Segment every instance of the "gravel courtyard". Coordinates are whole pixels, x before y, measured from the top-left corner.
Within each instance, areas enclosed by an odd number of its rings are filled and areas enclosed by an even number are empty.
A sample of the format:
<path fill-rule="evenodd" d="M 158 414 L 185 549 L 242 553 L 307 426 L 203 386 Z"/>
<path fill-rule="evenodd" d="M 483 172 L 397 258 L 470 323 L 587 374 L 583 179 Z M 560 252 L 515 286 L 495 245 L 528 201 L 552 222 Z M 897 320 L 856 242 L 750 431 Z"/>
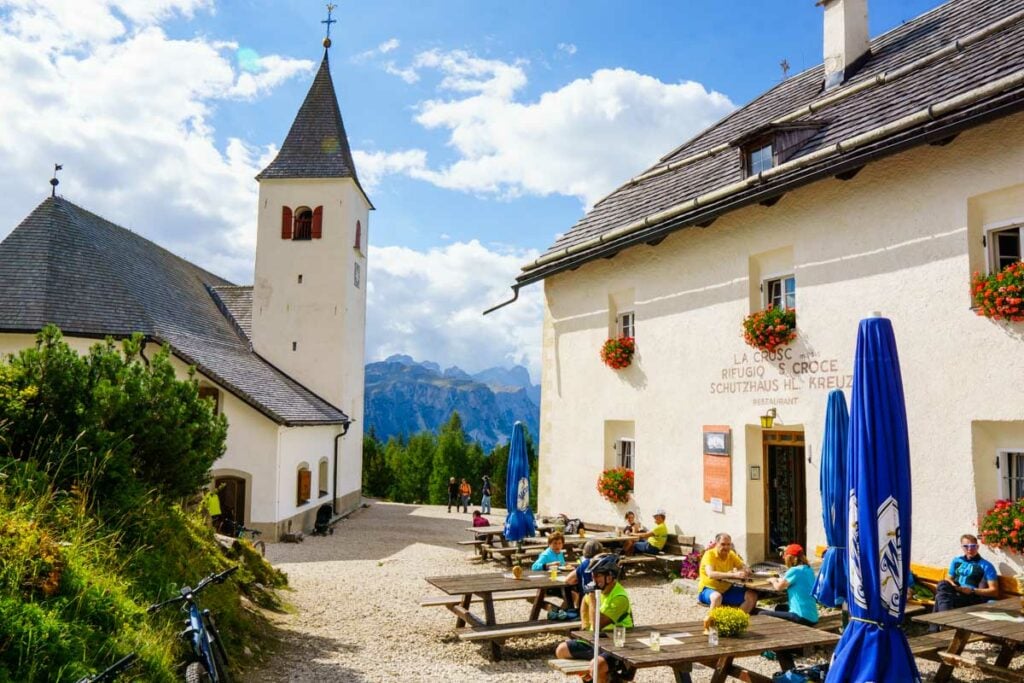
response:
<path fill-rule="evenodd" d="M 333 537 L 308 537 L 303 544 L 268 544 L 267 558 L 288 574 L 292 590 L 283 597 L 295 607 L 295 614 L 270 614 L 272 621 L 282 630 L 285 644 L 268 668 L 250 674 L 247 681 L 401 681 L 504 682 L 545 681 L 571 683 L 579 680 L 550 671 L 545 664 L 561 637 L 544 636 L 506 641 L 503 661 L 489 662 L 481 645 L 460 642 L 453 634 L 454 616 L 442 607 L 420 608 L 419 597 L 440 593 L 423 580 L 425 576 L 496 571 L 495 563 L 480 564 L 468 560 L 469 550 L 456 542 L 469 539 L 470 516 L 438 506 L 418 506 L 376 502 L 338 523 Z M 704 609 L 691 596 L 675 593 L 665 579 L 632 575 L 626 581 L 638 623 L 653 623 L 703 618 Z M 496 602 L 498 622 L 521 620 L 527 617 L 527 602 Z M 667 668 L 638 672 L 637 682 L 673 681 Z M 750 657 L 739 662 L 769 675 L 778 670 L 776 663 Z M 710 670 L 696 667 L 693 681 L 710 681 Z M 918 660 L 927 681 L 936 667 Z M 498 524 L 500 514 L 488 518 Z M 956 672 L 962 681 L 965 672 Z"/>

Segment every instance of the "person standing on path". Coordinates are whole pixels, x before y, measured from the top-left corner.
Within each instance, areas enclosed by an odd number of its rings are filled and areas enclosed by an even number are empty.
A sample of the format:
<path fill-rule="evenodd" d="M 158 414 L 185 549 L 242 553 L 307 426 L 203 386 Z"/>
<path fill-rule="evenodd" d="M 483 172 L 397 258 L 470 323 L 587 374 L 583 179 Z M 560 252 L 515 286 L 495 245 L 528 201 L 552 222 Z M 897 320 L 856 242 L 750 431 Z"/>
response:
<path fill-rule="evenodd" d="M 450 477 L 448 488 L 448 513 L 451 513 L 451 508 L 454 503 L 458 512 L 459 502 L 458 496 L 459 494 L 459 486 L 456 481 L 456 477 Z"/>
<path fill-rule="evenodd" d="M 481 492 L 481 510 L 482 514 L 491 514 L 491 486 L 490 477 L 484 474 Z"/>
<path fill-rule="evenodd" d="M 468 513 L 468 506 L 472 492 L 471 486 L 468 483 L 465 478 L 462 478 L 458 488 L 458 492 L 461 499 L 461 504 L 463 508 L 463 512 Z"/>

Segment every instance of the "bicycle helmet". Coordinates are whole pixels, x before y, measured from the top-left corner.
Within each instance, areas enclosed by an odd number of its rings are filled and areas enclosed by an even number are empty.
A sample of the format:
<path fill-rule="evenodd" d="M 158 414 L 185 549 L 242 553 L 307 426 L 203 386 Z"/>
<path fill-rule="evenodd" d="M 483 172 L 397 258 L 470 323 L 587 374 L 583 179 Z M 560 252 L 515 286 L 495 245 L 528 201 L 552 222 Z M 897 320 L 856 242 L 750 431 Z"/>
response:
<path fill-rule="evenodd" d="M 592 559 L 587 569 L 593 574 L 604 574 L 612 576 L 612 578 L 617 579 L 621 570 L 619 563 L 618 556 L 611 554 L 603 554 Z"/>

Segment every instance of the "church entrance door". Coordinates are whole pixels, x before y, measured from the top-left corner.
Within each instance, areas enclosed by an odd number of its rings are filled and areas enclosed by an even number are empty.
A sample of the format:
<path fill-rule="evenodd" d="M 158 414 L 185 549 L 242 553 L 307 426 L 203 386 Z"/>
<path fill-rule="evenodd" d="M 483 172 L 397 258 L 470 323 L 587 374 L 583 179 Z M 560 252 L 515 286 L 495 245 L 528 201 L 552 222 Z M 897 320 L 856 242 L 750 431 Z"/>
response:
<path fill-rule="evenodd" d="M 765 535 L 765 559 L 776 560 L 779 556 L 780 548 L 794 542 L 806 547 L 806 496 L 804 459 L 805 449 L 803 432 L 765 431 L 763 435 L 764 465 Z"/>

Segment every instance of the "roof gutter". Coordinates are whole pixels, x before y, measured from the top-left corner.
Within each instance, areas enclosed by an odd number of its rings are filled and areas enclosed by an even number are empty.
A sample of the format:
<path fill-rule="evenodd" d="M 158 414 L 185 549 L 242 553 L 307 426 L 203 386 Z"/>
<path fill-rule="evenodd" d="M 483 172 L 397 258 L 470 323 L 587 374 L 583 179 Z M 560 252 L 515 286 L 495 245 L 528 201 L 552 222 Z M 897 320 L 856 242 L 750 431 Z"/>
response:
<path fill-rule="evenodd" d="M 483 315 L 487 315 L 497 310 L 513 303 L 518 299 L 520 285 L 513 285 L 512 288 L 514 295 L 511 299 L 498 304 L 484 311 Z"/>
<path fill-rule="evenodd" d="M 851 86 L 840 89 L 793 111 L 770 121 L 769 125 L 778 125 L 791 122 L 802 117 L 812 115 L 825 108 L 866 90 L 893 82 L 945 58 L 959 53 L 971 46 L 1011 26 L 1024 19 L 1024 11 L 1019 11 L 950 43 L 935 51 L 894 70 L 883 72 Z M 727 151 L 732 148 L 732 144 L 724 143 L 694 155 L 649 170 L 632 178 L 619 188 L 636 185 L 647 180 Z"/>
<path fill-rule="evenodd" d="M 997 80 L 928 106 L 914 113 L 784 163 L 650 215 L 592 238 L 545 255 L 520 267 L 522 271 L 528 272 L 579 253 L 622 238 L 731 196 L 782 175 L 805 168 L 834 156 L 851 152 L 896 134 L 931 121 L 1007 90 L 1024 85 L 1024 68 Z"/>

